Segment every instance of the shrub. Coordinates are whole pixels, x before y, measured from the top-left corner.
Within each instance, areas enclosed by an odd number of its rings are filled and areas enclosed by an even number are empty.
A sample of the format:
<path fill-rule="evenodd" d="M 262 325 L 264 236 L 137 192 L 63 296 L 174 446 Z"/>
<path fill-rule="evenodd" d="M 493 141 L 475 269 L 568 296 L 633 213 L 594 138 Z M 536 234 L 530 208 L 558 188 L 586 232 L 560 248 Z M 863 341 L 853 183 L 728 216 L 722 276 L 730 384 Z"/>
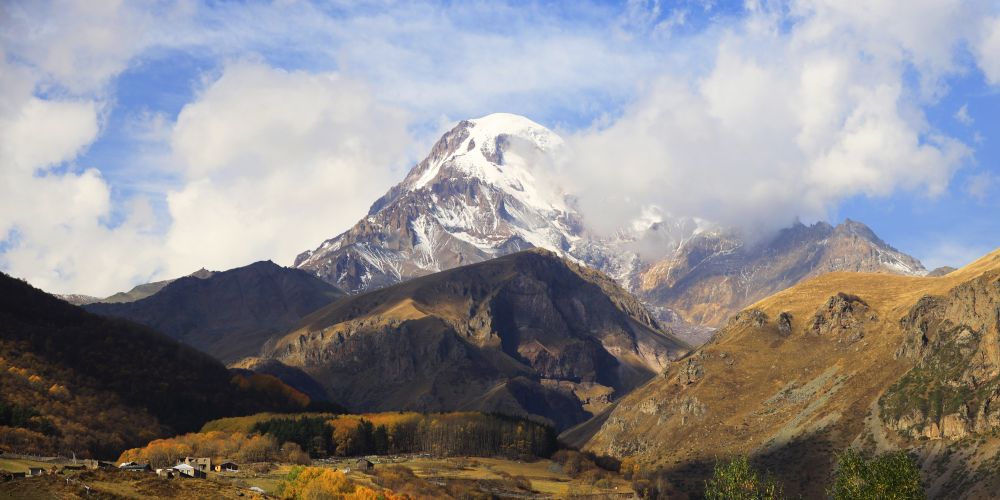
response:
<path fill-rule="evenodd" d="M 869 459 L 851 448 L 838 456 L 838 465 L 831 494 L 836 499 L 866 500 L 870 499 L 899 500 L 922 499 L 926 498 L 921 482 L 919 469 L 914 461 L 903 451 L 888 453 Z"/>
<path fill-rule="evenodd" d="M 731 461 L 717 463 L 714 469 L 712 478 L 706 482 L 705 498 L 709 500 L 773 500 L 782 498 L 782 488 L 771 476 L 759 474 L 754 470 L 745 456 L 740 456 Z"/>
<path fill-rule="evenodd" d="M 335 499 L 355 500 L 402 500 L 402 497 L 389 490 L 378 490 L 365 486 L 356 484 L 349 480 L 344 473 L 330 469 L 314 467 L 295 467 L 278 487 L 278 496 L 283 499 L 308 500 Z"/>

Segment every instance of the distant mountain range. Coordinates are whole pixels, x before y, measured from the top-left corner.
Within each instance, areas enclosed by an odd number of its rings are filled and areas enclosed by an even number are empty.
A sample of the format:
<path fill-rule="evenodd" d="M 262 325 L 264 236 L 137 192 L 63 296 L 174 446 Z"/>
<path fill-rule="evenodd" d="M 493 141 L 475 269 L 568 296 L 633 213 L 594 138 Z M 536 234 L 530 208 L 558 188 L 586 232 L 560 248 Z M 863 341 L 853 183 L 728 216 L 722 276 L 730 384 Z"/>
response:
<path fill-rule="evenodd" d="M 819 273 L 842 270 L 921 275 L 927 272 L 917 260 L 890 247 L 863 224 L 849 220 L 835 227 L 821 222 L 808 227 L 798 223 L 772 236 L 750 242 L 736 233 L 693 218 L 674 218 L 654 212 L 638 221 L 622 221 L 621 228 L 613 238 L 590 233 L 573 197 L 553 177 L 553 165 L 564 146 L 561 137 L 522 116 L 501 113 L 459 123 L 434 145 L 429 155 L 409 172 L 405 179 L 373 204 L 367 216 L 345 232 L 298 256 L 294 265 L 355 294 L 466 264 L 478 262 L 537 246 L 606 272 L 626 289 L 637 294 L 660 320 L 694 343 L 700 343 L 731 314 L 754 301 Z M 634 250 L 640 246 L 661 248 L 660 258 L 644 258 Z"/>
<path fill-rule="evenodd" d="M 272 336 L 284 334 L 310 313 L 345 294 L 337 288 L 301 270 L 280 267 L 269 260 L 218 273 L 201 273 L 165 282 L 160 290 L 144 298 L 127 302 L 111 303 L 104 302 L 85 305 L 86 310 L 102 315 L 119 317 L 142 323 L 228 363 L 257 354 L 261 346 Z"/>
<path fill-rule="evenodd" d="M 81 306 L 94 303 L 123 303 L 136 301 L 150 296 L 158 292 L 176 279 L 169 279 L 137 285 L 127 292 L 118 292 L 110 296 L 102 298 L 93 296 L 78 294 L 73 294 L 55 295 L 59 298 L 74 305 Z M 202 268 L 187 276 L 189 277 L 203 279 L 212 276 L 214 272 Z"/>
<path fill-rule="evenodd" d="M 763 242 L 747 243 L 739 237 L 715 231 L 699 233 L 683 243 L 672 255 L 651 265 L 640 273 L 636 294 L 655 308 L 664 308 L 679 315 L 682 321 L 702 326 L 720 326 L 733 314 L 754 302 L 809 278 L 828 272 L 842 271 L 895 274 L 915 276 L 924 275 L 926 271 L 919 261 L 891 247 L 879 238 L 864 224 L 849 219 L 835 227 L 823 222 L 807 226 L 798 223 Z"/>
<path fill-rule="evenodd" d="M 445 271 L 337 301 L 310 315 L 300 327 L 266 346 L 264 357 L 306 372 L 325 387 L 331 397 L 354 411 L 399 410 L 437 411 L 450 410 L 492 411 L 547 419 L 561 429 L 580 422 L 606 407 L 608 403 L 653 378 L 667 363 L 690 349 L 682 341 L 659 330 L 654 319 L 634 297 L 601 273 L 563 259 L 548 251 L 532 250 Z"/>

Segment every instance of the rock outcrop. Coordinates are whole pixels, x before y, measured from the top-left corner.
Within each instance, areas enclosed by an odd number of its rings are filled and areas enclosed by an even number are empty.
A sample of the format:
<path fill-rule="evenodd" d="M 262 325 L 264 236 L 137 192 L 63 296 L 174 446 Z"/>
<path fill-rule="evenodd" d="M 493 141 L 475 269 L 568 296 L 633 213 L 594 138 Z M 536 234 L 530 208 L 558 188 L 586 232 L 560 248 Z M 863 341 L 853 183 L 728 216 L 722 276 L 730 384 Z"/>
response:
<path fill-rule="evenodd" d="M 835 338 L 840 342 L 852 343 L 863 339 L 868 325 L 878 321 L 878 315 L 870 309 L 867 303 L 859 297 L 841 292 L 829 298 L 825 304 L 814 314 L 810 329 L 810 333 L 821 336 Z"/>

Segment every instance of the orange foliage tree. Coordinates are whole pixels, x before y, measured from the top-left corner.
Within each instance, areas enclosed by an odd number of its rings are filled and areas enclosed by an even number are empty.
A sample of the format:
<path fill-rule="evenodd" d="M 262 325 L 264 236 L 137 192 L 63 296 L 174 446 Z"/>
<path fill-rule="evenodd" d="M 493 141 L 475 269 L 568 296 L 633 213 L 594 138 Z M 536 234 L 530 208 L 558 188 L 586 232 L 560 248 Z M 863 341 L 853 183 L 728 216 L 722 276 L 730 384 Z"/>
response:
<path fill-rule="evenodd" d="M 228 432 L 214 431 L 203 433 L 191 433 L 171 438 L 154 440 L 144 447 L 126 450 L 119 458 L 119 462 L 133 461 L 147 462 L 154 467 L 165 467 L 173 465 L 186 456 L 210 457 L 216 460 L 230 459 L 245 463 L 273 461 L 286 461 L 294 463 L 301 463 L 308 458 L 307 454 L 303 459 L 304 452 L 295 443 L 285 443 L 282 447 L 271 435 L 250 435 L 240 432 Z"/>
<path fill-rule="evenodd" d="M 279 494 L 282 499 L 313 500 L 340 498 L 347 500 L 402 500 L 407 497 L 398 495 L 389 490 L 376 490 L 368 487 L 354 484 L 342 472 L 326 468 L 314 467 L 294 467 L 279 487 Z"/>

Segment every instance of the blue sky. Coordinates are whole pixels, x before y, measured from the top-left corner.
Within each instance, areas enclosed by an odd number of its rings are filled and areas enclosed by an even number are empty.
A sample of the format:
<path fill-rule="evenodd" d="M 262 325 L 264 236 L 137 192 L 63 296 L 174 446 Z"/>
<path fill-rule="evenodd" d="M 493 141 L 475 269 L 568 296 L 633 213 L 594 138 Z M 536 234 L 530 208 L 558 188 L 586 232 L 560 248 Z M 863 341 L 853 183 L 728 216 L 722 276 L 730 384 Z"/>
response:
<path fill-rule="evenodd" d="M 874 1 L 852 7 L 824 0 L 722 2 L 709 0 L 609 2 L 347 2 L 133 3 L 67 2 L 7 2 L 1 9 L 0 132 L 0 268 L 51 291 L 106 294 L 152 279 L 176 276 L 201 267 L 223 269 L 270 257 L 281 264 L 352 225 L 455 121 L 501 111 L 522 114 L 559 132 L 578 153 L 567 169 L 595 227 L 619 225 L 651 204 L 675 215 L 700 217 L 750 232 L 769 232 L 795 221 L 856 219 L 868 224 L 889 243 L 932 266 L 962 264 L 1000 245 L 1000 143 L 1000 7 L 989 1 Z"/>

